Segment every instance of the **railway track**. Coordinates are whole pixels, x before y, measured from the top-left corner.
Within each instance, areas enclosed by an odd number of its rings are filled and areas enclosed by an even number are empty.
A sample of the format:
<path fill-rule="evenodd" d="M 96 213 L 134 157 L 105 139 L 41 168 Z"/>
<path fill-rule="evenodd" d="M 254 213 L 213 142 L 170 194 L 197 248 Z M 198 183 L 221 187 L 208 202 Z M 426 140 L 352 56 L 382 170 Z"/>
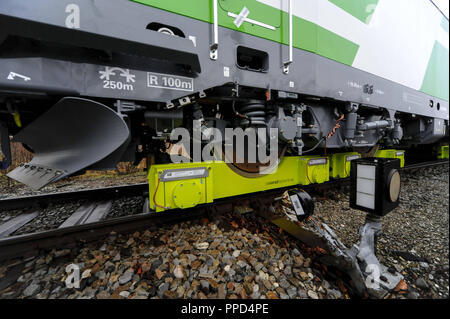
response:
<path fill-rule="evenodd" d="M 53 203 L 58 203 L 84 199 L 110 199 L 136 195 L 137 194 L 142 194 L 148 190 L 148 183 L 140 183 L 137 184 L 121 186 L 117 186 L 95 189 L 73 191 L 69 192 L 61 192 L 44 194 L 40 195 L 24 196 L 17 197 L 0 200 L 0 211 L 7 210 L 24 208 L 34 206 L 41 206 Z"/>
<path fill-rule="evenodd" d="M 436 161 L 432 161 L 417 163 L 409 164 L 402 169 L 404 170 L 413 170 L 426 168 L 436 166 L 449 164 L 449 161 L 447 160 L 434 160 Z"/>
<path fill-rule="evenodd" d="M 212 212 L 230 209 L 233 202 L 238 202 L 244 199 L 269 198 L 275 198 L 284 192 L 284 188 L 276 190 L 230 198 L 215 202 L 214 206 L 208 205 L 201 205 L 192 209 L 172 211 L 168 213 L 156 213 L 146 210 L 146 203 L 142 208 L 142 213 L 122 217 L 106 218 L 114 201 L 133 196 L 147 197 L 147 183 L 133 185 L 103 188 L 99 189 L 28 196 L 0 200 L 0 211 L 23 209 L 23 213 L 0 225 L 0 261 L 20 257 L 28 257 L 38 254 L 41 250 L 57 249 L 62 247 L 66 248 L 74 245 L 79 241 L 88 241 L 100 238 L 113 231 L 120 233 L 136 231 L 155 223 L 165 223 L 200 218 Z M 85 201 L 67 219 L 54 229 L 18 235 L 13 235 L 16 231 L 38 216 L 41 208 L 48 204 L 74 202 L 72 201 Z M 322 192 L 329 189 L 348 185 L 349 179 L 340 179 L 321 184 L 309 185 L 301 189 L 313 192 Z M 447 160 L 441 160 L 406 165 L 402 170 L 416 170 L 429 167 L 449 164 Z"/>

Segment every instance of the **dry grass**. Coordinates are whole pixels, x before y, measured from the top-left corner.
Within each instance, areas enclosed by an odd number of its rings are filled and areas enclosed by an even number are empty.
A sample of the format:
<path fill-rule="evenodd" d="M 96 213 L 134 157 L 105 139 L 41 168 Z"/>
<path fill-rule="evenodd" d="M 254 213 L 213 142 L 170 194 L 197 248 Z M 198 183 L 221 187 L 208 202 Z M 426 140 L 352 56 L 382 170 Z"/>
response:
<path fill-rule="evenodd" d="M 77 177 L 77 178 L 98 176 L 104 176 L 106 175 L 111 177 L 121 175 L 138 173 L 143 171 L 146 165 L 145 158 L 139 165 L 135 166 L 130 162 L 121 162 L 116 166 L 116 170 L 94 171 L 86 171 L 86 173 Z M 33 155 L 23 147 L 21 143 L 17 143 L 13 142 L 11 145 L 12 159 L 13 161 L 11 166 L 5 171 L 0 171 L 0 176 L 5 174 L 12 170 L 22 163 L 30 162 L 33 156 Z"/>

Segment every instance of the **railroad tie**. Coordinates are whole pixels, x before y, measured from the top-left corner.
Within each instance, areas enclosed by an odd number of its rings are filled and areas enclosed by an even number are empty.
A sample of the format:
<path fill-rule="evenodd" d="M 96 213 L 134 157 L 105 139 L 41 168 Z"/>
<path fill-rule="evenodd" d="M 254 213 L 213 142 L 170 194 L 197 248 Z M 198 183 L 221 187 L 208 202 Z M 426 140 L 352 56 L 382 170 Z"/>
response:
<path fill-rule="evenodd" d="M 63 228 L 96 222 L 102 220 L 109 212 L 112 206 L 112 201 L 102 201 L 98 202 L 88 202 L 79 207 L 66 221 L 59 226 L 59 228 Z"/>
<path fill-rule="evenodd" d="M 32 220 L 39 215 L 39 211 L 33 211 L 35 212 L 21 214 L 14 218 L 0 225 L 0 238 L 6 237 L 7 236 L 13 233 L 20 228 Z"/>

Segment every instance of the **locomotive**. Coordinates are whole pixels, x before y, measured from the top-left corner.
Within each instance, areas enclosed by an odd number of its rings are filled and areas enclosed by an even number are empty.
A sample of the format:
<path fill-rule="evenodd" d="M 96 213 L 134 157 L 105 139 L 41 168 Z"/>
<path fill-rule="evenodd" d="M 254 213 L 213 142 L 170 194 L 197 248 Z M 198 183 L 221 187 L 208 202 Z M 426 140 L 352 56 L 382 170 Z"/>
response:
<path fill-rule="evenodd" d="M 175 208 L 186 208 L 226 197 L 325 181 L 349 176 L 350 161 L 361 156 L 404 157 L 405 149 L 447 145 L 449 116 L 449 22 L 431 1 L 425 0 L 182 0 L 1 0 L 0 5 L 0 128 L 4 163 L 11 164 L 10 136 L 35 154 L 33 159 L 9 172 L 8 176 L 35 189 L 85 170 L 114 168 L 119 161 L 130 161 L 137 164 L 146 158 L 149 165 L 150 208 L 159 211 Z M 241 147 L 234 145 L 237 139 L 241 140 Z"/>

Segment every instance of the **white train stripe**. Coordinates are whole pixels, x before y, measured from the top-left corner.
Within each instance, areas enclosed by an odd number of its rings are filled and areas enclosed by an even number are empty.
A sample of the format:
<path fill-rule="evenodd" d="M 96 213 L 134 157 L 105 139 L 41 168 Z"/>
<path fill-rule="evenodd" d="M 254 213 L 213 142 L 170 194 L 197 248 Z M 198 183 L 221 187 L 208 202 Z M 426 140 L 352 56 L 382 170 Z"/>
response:
<path fill-rule="evenodd" d="M 368 25 L 359 20 L 327 0 L 295 0 L 293 15 L 316 24 L 341 36 L 355 43 L 360 46 L 353 64 L 354 67 L 379 76 L 399 83 L 417 90 L 421 88 L 436 40 L 448 49 L 449 45 L 448 34 L 441 26 L 442 16 L 429 0 L 380 0 Z M 256 0 L 263 3 L 288 13 L 288 0 Z"/>

